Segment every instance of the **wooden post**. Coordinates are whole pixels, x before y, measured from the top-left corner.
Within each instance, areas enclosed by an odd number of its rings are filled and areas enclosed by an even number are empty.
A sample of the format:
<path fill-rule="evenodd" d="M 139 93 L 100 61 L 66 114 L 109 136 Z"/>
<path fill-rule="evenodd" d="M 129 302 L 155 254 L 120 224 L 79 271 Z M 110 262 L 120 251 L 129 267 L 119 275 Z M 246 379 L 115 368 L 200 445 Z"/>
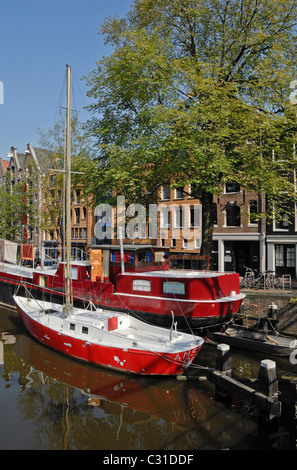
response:
<path fill-rule="evenodd" d="M 278 394 L 278 383 L 275 364 L 273 361 L 267 360 L 262 361 L 259 373 L 259 391 L 247 386 L 231 377 L 232 371 L 230 364 L 231 360 L 230 355 L 230 349 L 228 345 L 223 344 L 219 344 L 217 348 L 216 369 L 206 368 L 206 378 L 216 385 L 216 398 L 222 401 L 226 404 L 230 404 L 231 400 L 231 394 L 234 393 L 241 396 L 244 400 L 253 405 L 259 410 L 260 416 L 264 418 L 266 422 L 271 421 L 275 418 L 279 417 L 281 409 Z"/>
<path fill-rule="evenodd" d="M 231 375 L 232 372 L 231 367 L 231 361 L 230 346 L 226 344 L 218 344 L 217 347 L 217 353 L 215 366 L 216 370 L 223 372 L 226 375 Z"/>
<path fill-rule="evenodd" d="M 276 363 L 271 360 L 262 360 L 261 363 L 258 375 L 258 391 L 269 398 L 278 401 L 278 382 L 276 368 Z M 259 420 L 265 422 L 270 421 L 274 417 L 274 413 L 273 409 L 267 409 L 259 409 Z M 279 410 L 278 414 L 281 412 Z M 280 403 L 278 406 L 280 407 Z"/>
<path fill-rule="evenodd" d="M 217 352 L 215 366 L 216 370 L 225 376 L 231 376 L 232 372 L 231 367 L 231 361 L 230 346 L 226 344 L 217 344 Z M 216 383 L 215 392 L 216 399 L 222 402 L 228 406 L 231 404 L 231 393 L 225 388 L 217 384 Z"/>
<path fill-rule="evenodd" d="M 276 368 L 276 363 L 271 360 L 262 360 L 258 375 L 258 387 L 260 392 L 269 397 L 277 396 L 278 392 L 278 382 Z"/>

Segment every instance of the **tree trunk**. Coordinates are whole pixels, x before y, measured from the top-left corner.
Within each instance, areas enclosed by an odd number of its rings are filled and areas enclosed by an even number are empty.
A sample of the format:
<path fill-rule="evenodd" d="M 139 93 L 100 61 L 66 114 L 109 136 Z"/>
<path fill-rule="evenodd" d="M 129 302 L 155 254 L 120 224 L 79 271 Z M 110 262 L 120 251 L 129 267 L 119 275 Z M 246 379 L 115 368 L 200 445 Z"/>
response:
<path fill-rule="evenodd" d="M 201 196 L 202 210 L 202 236 L 201 251 L 201 255 L 205 255 L 211 258 L 212 252 L 213 235 L 214 221 L 214 213 L 213 194 L 203 191 Z M 206 268 L 207 266 L 207 261 L 203 262 L 203 267 Z"/>

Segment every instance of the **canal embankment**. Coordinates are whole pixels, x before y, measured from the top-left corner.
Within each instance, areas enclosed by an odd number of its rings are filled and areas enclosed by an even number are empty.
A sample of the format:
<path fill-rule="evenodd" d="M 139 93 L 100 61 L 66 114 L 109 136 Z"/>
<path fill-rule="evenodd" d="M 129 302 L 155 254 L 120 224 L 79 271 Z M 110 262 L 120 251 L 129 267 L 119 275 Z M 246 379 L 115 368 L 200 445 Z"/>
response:
<path fill-rule="evenodd" d="M 259 290 L 251 289 L 242 289 L 242 292 L 246 294 L 246 298 L 237 318 L 243 320 L 248 323 L 249 326 L 262 320 L 268 316 L 271 320 L 275 320 L 272 323 L 280 333 L 295 336 L 297 336 L 297 282 L 293 282 L 291 288 L 292 289 L 263 289 Z"/>

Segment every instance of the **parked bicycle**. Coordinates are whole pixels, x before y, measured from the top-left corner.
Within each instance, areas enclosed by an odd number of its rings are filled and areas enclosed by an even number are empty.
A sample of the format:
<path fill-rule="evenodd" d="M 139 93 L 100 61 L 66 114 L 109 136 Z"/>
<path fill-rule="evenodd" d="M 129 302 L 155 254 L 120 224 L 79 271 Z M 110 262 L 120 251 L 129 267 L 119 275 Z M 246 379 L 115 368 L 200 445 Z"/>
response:
<path fill-rule="evenodd" d="M 240 288 L 251 288 L 255 287 L 256 280 L 258 271 L 255 269 L 244 266 L 243 266 L 245 269 L 245 274 L 241 282 Z"/>
<path fill-rule="evenodd" d="M 281 288 L 280 282 L 279 278 L 276 277 L 273 271 L 265 271 L 262 273 L 260 273 L 259 277 L 257 280 L 255 285 L 255 289 L 263 288 L 270 289 L 277 289 Z"/>
<path fill-rule="evenodd" d="M 276 277 L 273 271 L 269 271 L 259 272 L 255 269 L 244 266 L 246 271 L 241 283 L 241 288 L 258 289 L 262 288 L 265 289 L 281 289 L 281 284 L 279 278 Z"/>

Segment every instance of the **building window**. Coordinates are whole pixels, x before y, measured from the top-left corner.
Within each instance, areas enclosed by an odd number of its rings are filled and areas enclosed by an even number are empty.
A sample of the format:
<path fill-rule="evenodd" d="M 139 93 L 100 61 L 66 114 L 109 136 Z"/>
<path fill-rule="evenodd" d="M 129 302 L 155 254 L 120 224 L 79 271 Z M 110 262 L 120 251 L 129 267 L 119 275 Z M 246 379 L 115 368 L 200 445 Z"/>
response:
<path fill-rule="evenodd" d="M 282 245 L 276 245 L 275 250 L 276 261 L 276 265 L 277 267 L 281 267 L 285 265 L 284 260 L 284 246 Z"/>
<path fill-rule="evenodd" d="M 192 205 L 194 206 L 190 206 L 190 227 L 194 228 L 200 228 L 201 207 L 200 205 Z"/>
<path fill-rule="evenodd" d="M 236 205 L 232 204 L 231 206 L 231 204 L 227 206 L 226 211 L 226 226 L 240 226 L 240 207 Z"/>
<path fill-rule="evenodd" d="M 184 227 L 184 211 L 182 207 L 177 207 L 179 208 L 175 208 L 175 228 L 180 228 Z"/>
<path fill-rule="evenodd" d="M 163 285 L 163 293 L 172 294 L 185 294 L 185 287 L 184 283 L 178 282 L 172 282 L 168 281 L 170 282 L 164 282 Z"/>
<path fill-rule="evenodd" d="M 80 223 L 80 208 L 75 208 L 75 223 L 78 224 Z"/>
<path fill-rule="evenodd" d="M 276 267 L 283 267 L 294 268 L 295 266 L 295 246 L 291 245 L 275 245 L 275 259 Z"/>
<path fill-rule="evenodd" d="M 161 211 L 160 224 L 161 228 L 170 228 L 171 224 L 171 212 L 170 208 L 162 208 Z"/>
<path fill-rule="evenodd" d="M 133 280 L 133 290 L 143 291 L 150 292 L 151 290 L 151 282 L 147 280 L 139 279 L 135 279 L 137 280 Z"/>
<path fill-rule="evenodd" d="M 50 175 L 49 178 L 49 186 L 55 186 L 56 182 L 56 175 Z"/>
<path fill-rule="evenodd" d="M 165 186 L 162 186 L 161 193 L 161 199 L 164 200 L 169 200 L 170 198 L 170 188 Z"/>
<path fill-rule="evenodd" d="M 281 217 L 280 220 L 276 221 L 275 226 L 276 229 L 287 230 L 288 230 L 289 227 L 288 214 L 284 213 L 280 215 L 282 216 Z"/>
<path fill-rule="evenodd" d="M 178 187 L 180 188 L 176 188 L 175 191 L 175 199 L 183 199 L 184 197 L 183 187 Z"/>
<path fill-rule="evenodd" d="M 295 247 L 293 246 L 289 247 L 288 245 L 287 247 L 287 253 L 286 251 L 287 259 L 287 267 L 295 267 Z"/>
<path fill-rule="evenodd" d="M 176 248 L 176 239 L 172 238 L 171 243 L 172 248 Z"/>
<path fill-rule="evenodd" d="M 240 185 L 235 183 L 227 183 L 225 186 L 225 193 L 235 193 L 240 192 Z"/>
<path fill-rule="evenodd" d="M 201 240 L 200 238 L 196 238 L 195 241 L 195 247 L 196 249 L 200 249 L 201 247 Z"/>
<path fill-rule="evenodd" d="M 184 249 L 188 249 L 188 240 L 187 239 L 183 239 L 183 247 Z"/>
<path fill-rule="evenodd" d="M 76 204 L 80 204 L 80 190 L 76 190 Z"/>
<path fill-rule="evenodd" d="M 249 203 L 249 223 L 253 224 L 257 223 L 257 215 L 258 211 L 257 202 L 256 200 L 250 200 Z"/>

